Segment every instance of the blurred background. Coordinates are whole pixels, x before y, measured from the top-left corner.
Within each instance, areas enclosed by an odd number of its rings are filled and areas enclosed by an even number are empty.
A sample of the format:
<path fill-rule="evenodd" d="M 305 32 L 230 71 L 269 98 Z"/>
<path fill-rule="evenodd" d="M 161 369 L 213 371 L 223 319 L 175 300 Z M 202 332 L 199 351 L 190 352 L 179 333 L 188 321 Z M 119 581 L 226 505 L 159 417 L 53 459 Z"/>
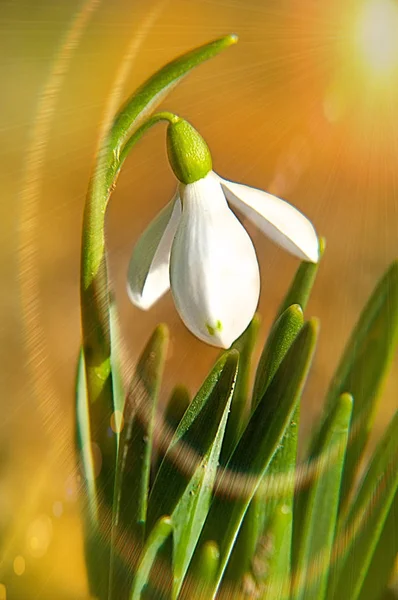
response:
<path fill-rule="evenodd" d="M 73 382 L 80 335 L 79 302 L 79 251 L 84 198 L 102 126 L 117 107 L 144 79 L 166 62 L 193 47 L 230 32 L 239 34 L 239 44 L 192 73 L 161 105 L 185 117 L 201 132 L 212 150 L 215 171 L 226 178 L 246 183 L 282 196 L 311 218 L 318 232 L 327 238 L 327 248 L 307 313 L 321 319 L 321 336 L 314 367 L 303 398 L 302 443 L 321 407 L 326 388 L 360 309 L 384 270 L 398 254 L 397 183 L 398 133 L 398 0 L 120 0 L 0 0 L 0 117 L 1 145 L 0 263 L 3 283 L 0 298 L 1 321 L 0 514 L 0 600 L 84 600 L 87 596 L 77 495 L 79 476 L 75 469 L 73 427 Z M 154 325 L 161 320 L 170 326 L 171 340 L 161 400 L 166 399 L 175 382 L 185 383 L 194 394 L 219 352 L 194 339 L 179 321 L 169 293 L 147 314 L 130 305 L 125 289 L 125 276 L 130 253 L 141 231 L 171 197 L 175 184 L 166 160 L 164 129 L 160 126 L 151 131 L 128 158 L 109 208 L 107 221 L 110 270 L 122 321 L 127 373 L 131 368 Z M 299 263 L 248 225 L 261 265 L 261 342 L 265 339 L 273 315 Z M 396 407 L 398 367 L 396 357 L 381 400 L 373 442 L 383 429 Z"/>

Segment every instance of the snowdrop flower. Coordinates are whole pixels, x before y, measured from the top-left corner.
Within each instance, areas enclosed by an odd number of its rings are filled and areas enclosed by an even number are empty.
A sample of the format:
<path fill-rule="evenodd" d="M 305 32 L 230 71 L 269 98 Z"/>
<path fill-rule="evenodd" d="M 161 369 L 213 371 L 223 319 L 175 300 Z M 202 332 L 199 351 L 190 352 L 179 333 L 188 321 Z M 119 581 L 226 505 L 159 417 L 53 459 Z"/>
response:
<path fill-rule="evenodd" d="M 162 210 L 141 236 L 133 252 L 128 271 L 128 290 L 131 301 L 142 309 L 147 310 L 171 287 L 176 309 L 188 329 L 200 339 L 212 345 L 227 348 L 248 326 L 257 308 L 260 289 L 259 267 L 254 247 L 247 232 L 229 207 L 228 202 L 249 219 L 264 233 L 279 245 L 301 259 L 316 263 L 319 256 L 318 238 L 310 221 L 288 203 L 266 192 L 221 178 L 213 171 L 210 153 L 204 139 L 185 121 L 177 117 L 168 127 L 168 157 L 174 172 L 180 183 L 174 197 Z"/>

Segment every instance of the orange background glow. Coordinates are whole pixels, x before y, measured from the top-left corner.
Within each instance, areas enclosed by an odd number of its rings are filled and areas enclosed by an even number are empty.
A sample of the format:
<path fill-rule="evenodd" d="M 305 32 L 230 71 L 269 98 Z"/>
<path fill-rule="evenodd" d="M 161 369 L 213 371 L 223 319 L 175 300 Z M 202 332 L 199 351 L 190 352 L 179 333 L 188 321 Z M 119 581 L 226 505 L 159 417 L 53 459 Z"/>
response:
<path fill-rule="evenodd" d="M 161 105 L 189 120 L 209 143 L 215 170 L 223 177 L 265 189 L 290 201 L 311 219 L 320 235 L 327 237 L 327 248 L 307 313 L 321 319 L 321 337 L 314 366 L 303 400 L 302 444 L 321 405 L 327 386 L 357 315 L 381 274 L 398 254 L 398 118 L 398 0 L 84 0 L 0 2 L 0 74 L 3 85 L 0 93 L 2 197 L 0 208 L 1 321 L 0 518 L 0 599 L 82 600 L 87 598 L 73 446 L 73 384 L 80 334 L 79 305 L 79 251 L 84 200 L 101 126 L 113 103 L 126 98 L 144 79 L 169 60 L 191 48 L 232 31 L 240 36 L 239 44 L 192 73 Z M 166 157 L 164 129 L 160 125 L 146 136 L 129 157 L 111 202 L 107 219 L 110 272 L 120 310 L 128 372 L 155 324 L 162 320 L 170 326 L 171 341 L 162 396 L 164 401 L 176 381 L 196 390 L 219 352 L 194 339 L 181 323 L 168 293 L 152 311 L 142 313 L 128 302 L 124 281 L 131 250 L 141 231 L 171 197 L 175 184 Z M 273 315 L 297 267 L 297 260 L 284 253 L 247 223 L 261 266 L 261 342 L 265 339 Z M 379 435 L 395 410 L 398 367 L 396 358 L 381 401 L 375 436 Z M 124 67 L 126 79 L 113 97 L 115 79 Z"/>

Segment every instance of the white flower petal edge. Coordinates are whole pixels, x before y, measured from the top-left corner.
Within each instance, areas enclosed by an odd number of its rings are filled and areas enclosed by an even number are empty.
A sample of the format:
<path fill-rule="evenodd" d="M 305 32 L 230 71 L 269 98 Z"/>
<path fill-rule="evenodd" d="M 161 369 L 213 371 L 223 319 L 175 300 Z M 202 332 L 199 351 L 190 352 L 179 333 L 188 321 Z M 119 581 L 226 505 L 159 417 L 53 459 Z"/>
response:
<path fill-rule="evenodd" d="M 128 268 L 127 290 L 132 303 L 146 311 L 169 290 L 170 286 L 169 268 L 170 252 L 174 237 L 181 215 L 181 204 L 178 191 L 172 200 L 162 210 L 146 229 L 139 239 L 134 249 Z"/>
<path fill-rule="evenodd" d="M 233 342 L 247 327 L 255 312 L 258 302 L 260 287 L 259 269 L 256 254 L 251 240 L 246 231 L 229 208 L 219 182 L 209 173 L 206 177 L 186 186 L 181 185 L 180 191 L 183 209 L 171 251 L 170 266 L 171 288 L 177 310 L 188 329 L 202 340 L 212 345 L 228 348 Z"/>
<path fill-rule="evenodd" d="M 287 202 L 261 190 L 223 179 L 213 172 L 214 179 L 219 181 L 226 196 L 232 205 L 248 218 L 262 231 L 276 243 L 300 259 L 316 263 L 319 259 L 319 244 L 317 235 L 311 222 L 299 211 Z"/>

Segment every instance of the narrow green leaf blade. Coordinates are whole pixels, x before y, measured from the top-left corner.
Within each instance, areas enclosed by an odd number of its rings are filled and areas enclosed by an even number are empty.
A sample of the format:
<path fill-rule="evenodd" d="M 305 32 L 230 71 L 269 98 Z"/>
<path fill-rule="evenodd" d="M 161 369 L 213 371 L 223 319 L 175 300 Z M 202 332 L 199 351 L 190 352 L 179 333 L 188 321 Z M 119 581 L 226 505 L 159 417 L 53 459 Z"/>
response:
<path fill-rule="evenodd" d="M 247 329 L 244 332 L 234 343 L 232 347 L 239 352 L 239 367 L 231 404 L 231 409 L 225 433 L 220 462 L 223 466 L 226 464 L 234 448 L 247 421 L 249 409 L 249 392 L 250 374 L 252 357 L 259 330 L 260 322 L 259 316 L 255 315 Z"/>
<path fill-rule="evenodd" d="M 236 375 L 237 360 L 238 356 L 236 350 L 226 353 L 219 359 L 185 413 L 172 439 L 153 485 L 149 499 L 148 512 L 148 527 L 152 526 L 162 514 L 172 514 L 177 504 L 202 458 L 208 451 L 212 444 Z"/>
<path fill-rule="evenodd" d="M 120 154 L 121 149 L 130 136 L 157 107 L 180 80 L 194 68 L 204 62 L 214 57 L 222 51 L 237 42 L 237 35 L 228 35 L 201 46 L 181 56 L 167 64 L 142 84 L 120 110 L 116 118 L 112 129 L 110 147 L 114 148 L 116 155 Z"/>
<path fill-rule="evenodd" d="M 231 400 L 238 362 L 238 351 L 232 350 L 220 359 L 186 412 L 179 425 L 161 466 L 150 496 L 148 523 L 155 521 L 158 514 L 165 513 L 170 514 L 173 525 L 173 573 L 174 581 L 172 598 L 176 598 L 202 527 L 208 512 Z M 186 471 L 181 473 L 181 466 Z"/>
<path fill-rule="evenodd" d="M 155 330 L 144 350 L 137 364 L 124 407 L 124 426 L 120 436 L 120 440 L 115 485 L 115 496 L 113 510 L 113 517 L 111 563 L 111 597 L 121 600 L 130 588 L 129 582 L 143 542 L 146 519 L 154 428 L 155 413 L 168 343 L 168 331 L 164 325 L 159 325 Z"/>
<path fill-rule="evenodd" d="M 259 600 L 289 600 L 290 575 L 291 524 L 292 518 L 289 507 L 285 505 L 280 505 L 274 512 L 264 536 L 263 546 L 264 560 L 267 566 L 266 573 L 260 577 L 260 581 L 265 581 L 259 587 Z"/>
<path fill-rule="evenodd" d="M 257 369 L 253 391 L 252 407 L 255 408 L 265 392 L 281 363 L 287 352 L 296 338 L 304 323 L 302 308 L 298 304 L 294 304 L 286 309 L 275 322 L 272 327 L 269 335 L 261 355 Z"/>
<path fill-rule="evenodd" d="M 189 405 L 191 400 L 189 392 L 185 386 L 177 385 L 173 389 L 166 407 L 164 418 L 167 425 L 174 431 L 175 431 Z"/>
<path fill-rule="evenodd" d="M 394 262 L 383 277 L 366 305 L 354 330 L 335 374 L 327 398 L 325 417 L 329 414 L 338 396 L 345 391 L 351 393 L 355 400 L 352 425 L 353 434 L 348 447 L 344 472 L 342 495 L 344 499 L 348 498 L 353 485 L 373 421 L 382 384 L 393 356 L 398 336 L 398 262 Z"/>
<path fill-rule="evenodd" d="M 172 525 L 171 520 L 168 516 L 164 516 L 156 523 L 151 532 L 146 543 L 139 563 L 137 569 L 132 588 L 129 596 L 130 600 L 141 600 L 146 586 L 148 585 L 150 574 L 155 562 L 156 558 L 160 551 L 167 541 L 172 532 Z"/>
<path fill-rule="evenodd" d="M 290 306 L 297 303 L 302 309 L 304 311 L 307 305 L 316 277 L 319 268 L 320 262 L 325 250 L 326 242 L 324 238 L 320 238 L 319 243 L 319 260 L 316 264 L 304 261 L 300 265 L 290 287 L 277 312 L 277 319 Z"/>
<path fill-rule="evenodd" d="M 172 514 L 174 549 L 173 563 L 174 567 L 174 583 L 173 598 L 177 598 L 182 582 L 210 507 L 214 483 L 219 463 L 219 459 L 233 391 L 231 386 L 231 390 L 224 402 L 224 409 L 213 442 L 200 462 L 190 482 Z"/>
<path fill-rule="evenodd" d="M 302 329 L 253 414 L 229 462 L 220 479 L 210 511 L 201 535 L 195 554 L 200 553 L 202 545 L 209 540 L 214 540 L 220 548 L 220 566 L 213 588 L 213 598 L 220 583 L 247 508 L 289 424 L 300 397 L 312 358 L 317 332 L 317 323 L 309 322 Z"/>
<path fill-rule="evenodd" d="M 293 511 L 294 477 L 296 462 L 299 408 L 297 408 L 281 442 L 267 469 L 266 485 L 260 486 L 252 500 L 247 511 L 230 559 L 224 578 L 230 581 L 239 581 L 249 569 L 253 569 L 253 559 L 258 565 L 261 561 L 255 555 L 259 539 L 262 535 L 265 525 L 272 517 L 278 505 L 284 506 L 287 511 L 286 522 L 291 516 Z M 296 338 L 304 323 L 302 310 L 297 304 L 287 308 L 274 324 L 264 347 L 257 370 L 253 393 L 252 404 L 255 408 L 259 401 L 264 395 L 287 352 Z M 284 478 L 282 484 L 278 486 L 277 493 L 267 497 L 268 489 L 267 481 L 272 481 L 274 477 Z M 261 588 L 261 573 L 257 573 L 256 578 Z M 290 551 L 286 556 L 287 563 L 290 563 Z M 291 532 L 292 526 L 290 522 L 289 531 Z"/>
<path fill-rule="evenodd" d="M 292 600 L 304 600 L 308 598 L 315 600 L 324 600 L 332 552 L 339 504 L 340 489 L 352 410 L 352 397 L 348 394 L 343 394 L 338 400 L 335 407 L 324 424 L 318 443 L 307 463 L 310 477 L 309 483 L 298 492 L 294 509 L 294 576 L 292 592 Z"/>
<path fill-rule="evenodd" d="M 113 400 L 114 410 L 117 417 L 123 414 L 125 398 L 125 393 L 121 369 L 121 362 L 119 354 L 121 341 L 118 315 L 115 301 L 111 298 L 110 307 L 110 325 L 111 347 L 111 358 L 110 356 L 112 372 Z M 117 430 L 117 441 L 119 444 L 119 433 Z"/>
<path fill-rule="evenodd" d="M 159 426 L 161 435 L 160 439 L 161 443 L 159 445 L 158 452 L 155 463 L 153 467 L 153 478 L 155 478 L 158 472 L 168 446 L 180 422 L 190 403 L 191 399 L 190 393 L 186 387 L 182 385 L 176 385 L 172 391 L 169 399 L 167 403 L 164 415 L 163 424 Z"/>
<path fill-rule="evenodd" d="M 80 462 L 84 477 L 85 503 L 90 521 L 94 524 L 98 524 L 98 500 L 94 483 L 96 477 L 95 468 L 95 458 L 91 441 L 88 402 L 83 351 L 81 351 L 79 356 L 76 381 L 76 440 L 78 451 L 80 455 Z"/>
<path fill-rule="evenodd" d="M 83 520 L 85 544 L 85 550 L 89 587 L 92 594 L 99 597 L 103 597 L 108 587 L 109 557 L 109 545 L 103 534 L 103 530 L 101 526 L 98 501 L 96 490 L 95 481 L 100 465 L 100 457 L 96 446 L 91 442 L 88 400 L 83 352 L 81 351 L 79 356 L 76 383 L 76 441 L 80 464 L 83 474 L 83 488 L 84 492 L 82 499 L 84 520 Z"/>
<path fill-rule="evenodd" d="M 220 553 L 217 545 L 214 541 L 209 541 L 204 544 L 201 550 L 200 555 L 194 566 L 190 580 L 185 582 L 185 595 L 192 600 L 208 600 L 210 596 L 212 587 L 219 565 Z"/>
<path fill-rule="evenodd" d="M 368 470 L 363 480 L 347 519 L 339 532 L 339 538 L 342 544 L 337 544 L 336 549 L 337 560 L 331 573 L 328 598 L 335 600 L 357 600 L 361 591 L 366 575 L 388 514 L 398 487 L 398 412 L 394 418 L 384 435 L 375 452 Z"/>
<path fill-rule="evenodd" d="M 398 554 L 398 491 L 395 496 L 386 519 L 374 553 L 365 579 L 359 596 L 359 600 L 384 600 L 384 594 L 392 577 L 394 571 L 394 567 Z"/>

